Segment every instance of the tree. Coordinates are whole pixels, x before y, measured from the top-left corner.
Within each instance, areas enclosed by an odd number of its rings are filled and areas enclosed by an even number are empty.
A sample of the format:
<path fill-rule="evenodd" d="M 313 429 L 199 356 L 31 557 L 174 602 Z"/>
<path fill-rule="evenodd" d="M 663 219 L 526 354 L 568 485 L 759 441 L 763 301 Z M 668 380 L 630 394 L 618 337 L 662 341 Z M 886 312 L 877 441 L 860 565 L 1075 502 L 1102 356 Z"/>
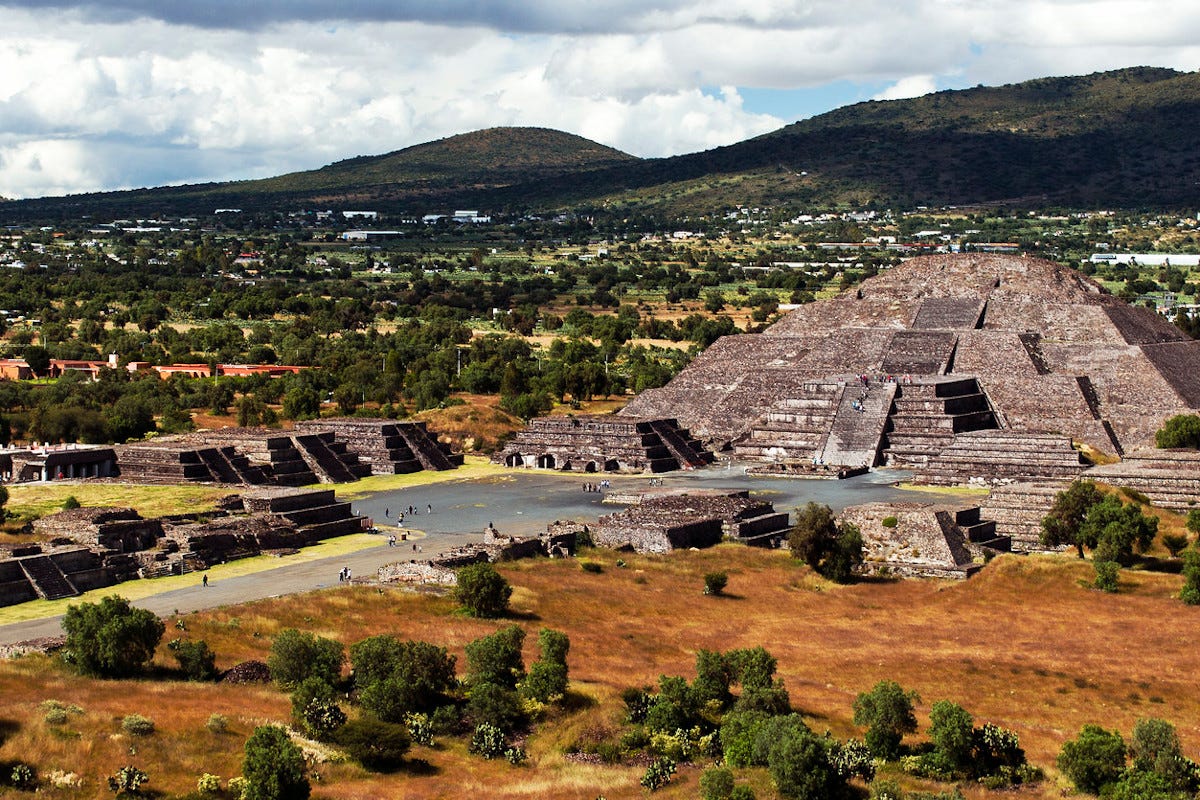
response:
<path fill-rule="evenodd" d="M 1132 762 L 1132 770 L 1153 773 L 1163 778 L 1169 788 L 1174 791 L 1187 792 L 1189 798 L 1195 791 L 1200 778 L 1196 764 L 1183 755 L 1179 739 L 1174 726 L 1165 720 L 1154 718 L 1138 720 L 1133 729 L 1128 749 Z"/>
<path fill-rule="evenodd" d="M 830 507 L 810 501 L 805 507 L 797 511 L 797 520 L 789 535 L 789 546 L 794 557 L 802 560 L 823 576 L 840 583 L 849 582 L 853 576 L 853 569 L 863 562 L 861 534 L 855 526 L 847 523 L 839 526 Z"/>
<path fill-rule="evenodd" d="M 1158 518 L 1143 514 L 1136 502 L 1125 504 L 1115 495 L 1106 495 L 1101 501 L 1090 507 L 1078 535 L 1094 551 L 1093 558 L 1098 561 L 1111 561 L 1128 567 L 1134 561 L 1134 551 L 1142 552 L 1149 547 L 1157 533 Z"/>
<path fill-rule="evenodd" d="M 472 616 L 486 618 L 500 617 L 507 613 L 509 599 L 513 591 L 511 586 L 505 578 L 499 574 L 489 562 L 480 562 L 459 569 L 457 573 L 457 585 L 455 591 L 455 598 Z"/>
<path fill-rule="evenodd" d="M 516 625 L 511 625 L 492 634 L 468 643 L 465 649 L 468 661 L 468 682 L 473 685 L 489 683 L 513 689 L 524 675 L 525 671 L 521 652 L 525 634 L 524 630 Z"/>
<path fill-rule="evenodd" d="M 114 594 L 102 599 L 99 604 L 85 603 L 69 606 L 63 621 L 63 627 L 66 633 L 66 658 L 84 674 L 109 678 L 123 678 L 139 673 L 151 660 L 165 630 L 163 623 L 150 611 L 131 607 L 127 600 Z"/>
<path fill-rule="evenodd" d="M 1184 579 L 1184 584 L 1180 592 L 1180 599 L 1187 605 L 1200 605 L 1200 551 L 1189 549 L 1184 553 L 1182 571 Z"/>
<path fill-rule="evenodd" d="M 1077 549 L 1079 558 L 1084 558 L 1084 542 L 1080 536 L 1080 530 L 1091 507 L 1100 501 L 1103 496 L 1092 481 L 1075 481 L 1066 489 L 1057 494 L 1053 505 L 1041 524 L 1042 529 L 1041 538 L 1042 543 L 1049 546 L 1074 545 Z"/>
<path fill-rule="evenodd" d="M 839 789 L 843 783 L 830 765 L 827 741 L 814 735 L 811 731 L 790 731 L 775 742 L 768 754 L 768 768 L 781 796 L 798 800 L 826 800 L 837 795 Z"/>
<path fill-rule="evenodd" d="M 268 663 L 272 677 L 282 688 L 289 689 L 295 687 L 308 677 L 317 677 L 332 686 L 340 680 L 344 654 L 343 647 L 340 642 L 290 628 L 280 631 L 272 645 Z"/>
<path fill-rule="evenodd" d="M 50 365 L 51 359 L 50 353 L 46 348 L 35 345 L 31 345 L 25 348 L 24 359 L 35 376 L 43 376 L 47 374 Z"/>
<path fill-rule="evenodd" d="M 296 687 L 291 696 L 293 721 L 310 736 L 320 740 L 325 740 L 348 720 L 337 702 L 333 688 L 319 677 L 307 677 Z"/>
<path fill-rule="evenodd" d="M 854 703 L 854 725 L 868 726 L 865 740 L 872 753 L 879 758 L 894 759 L 898 754 L 903 735 L 914 732 L 917 726 L 913 705 L 920 697 L 914 692 L 905 692 L 895 681 L 883 680 L 876 684 L 870 692 L 859 694 Z"/>
<path fill-rule="evenodd" d="M 168 644 L 168 648 L 172 653 L 179 664 L 180 669 L 189 681 L 207 681 L 214 680 L 218 674 L 215 665 L 215 655 L 204 640 L 193 641 L 182 639 L 175 639 Z"/>
<path fill-rule="evenodd" d="M 1155 435 L 1156 446 L 1162 449 L 1177 448 L 1200 449 L 1200 415 L 1189 414 L 1172 416 Z"/>
<path fill-rule="evenodd" d="M 522 693 L 540 702 L 549 702 L 564 695 L 568 685 L 568 669 L 566 658 L 570 645 L 569 639 L 565 633 L 544 628 L 539 633 L 540 658 L 531 665 L 527 675 L 521 686 Z"/>
<path fill-rule="evenodd" d="M 1077 739 L 1065 742 L 1057 758 L 1057 765 L 1068 777 L 1079 791 L 1097 795 L 1105 785 L 1115 782 L 1120 776 L 1125 767 L 1126 750 L 1124 741 L 1118 732 L 1105 730 L 1097 725 L 1088 724 L 1082 728 Z"/>
<path fill-rule="evenodd" d="M 972 716 L 958 704 L 948 700 L 941 700 L 933 704 L 930 715 L 930 736 L 940 760 L 952 771 L 967 772 L 971 766 L 974 743 L 974 729 Z"/>
<path fill-rule="evenodd" d="M 1200 534 L 1200 508 L 1194 508 L 1189 510 L 1187 517 L 1186 526 L 1188 531 L 1194 534 Z"/>
<path fill-rule="evenodd" d="M 364 708 L 381 720 L 400 723 L 408 713 L 431 712 L 444 702 L 445 696 L 456 684 L 456 659 L 443 648 L 420 641 L 400 641 L 389 635 L 378 635 L 357 643 L 350 648 L 355 684 L 360 692 L 360 700 Z"/>
<path fill-rule="evenodd" d="M 302 752 L 290 739 L 283 728 L 273 725 L 257 727 L 245 744 L 242 776 L 246 781 L 242 795 L 243 800 L 306 800 L 310 796 L 311 788 L 305 772 L 305 764 Z"/>

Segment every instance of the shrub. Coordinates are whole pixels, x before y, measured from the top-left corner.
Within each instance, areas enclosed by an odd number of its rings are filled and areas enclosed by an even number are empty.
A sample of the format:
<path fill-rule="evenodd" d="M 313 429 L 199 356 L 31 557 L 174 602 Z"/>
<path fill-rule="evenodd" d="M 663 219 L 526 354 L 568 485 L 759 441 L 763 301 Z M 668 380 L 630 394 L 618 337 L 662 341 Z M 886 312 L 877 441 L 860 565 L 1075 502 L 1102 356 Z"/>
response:
<path fill-rule="evenodd" d="M 195 641 L 176 639 L 168 643 L 168 649 L 172 652 L 178 663 L 181 671 L 189 681 L 210 681 L 215 679 L 218 674 L 215 665 L 215 654 L 203 640 Z"/>
<path fill-rule="evenodd" d="M 699 782 L 702 800 L 729 800 L 735 785 L 733 773 L 730 769 L 723 767 L 714 767 L 705 771 L 701 776 Z"/>
<path fill-rule="evenodd" d="M 468 643 L 465 648 L 468 661 L 468 682 L 472 684 L 490 683 L 513 689 L 524 675 L 524 666 L 521 652 L 525 636 L 524 630 L 516 625 L 511 625 L 492 634 Z"/>
<path fill-rule="evenodd" d="M 272 678 L 284 689 L 293 688 L 309 677 L 319 678 L 331 686 L 339 681 L 345 656 L 343 647 L 339 642 L 289 628 L 280 631 L 272 644 L 268 665 Z"/>
<path fill-rule="evenodd" d="M 898 783 L 893 780 L 877 780 L 870 784 L 870 792 L 869 796 L 870 800 L 904 800 L 905 796 Z"/>
<path fill-rule="evenodd" d="M 561 632 L 543 628 L 539 633 L 540 659 L 532 664 L 526 677 L 521 686 L 522 693 L 526 696 L 543 703 L 550 702 L 564 696 L 568 686 L 568 670 L 566 659 L 570 646 L 569 636 Z"/>
<path fill-rule="evenodd" d="M 779 792 L 782 796 L 799 800 L 823 800 L 836 796 L 844 785 L 832 769 L 828 759 L 827 742 L 808 731 L 793 730 L 774 742 L 768 754 L 768 768 Z"/>
<path fill-rule="evenodd" d="M 1155 434 L 1156 446 L 1163 449 L 1178 448 L 1200 449 L 1200 415 L 1190 414 L 1171 416 Z"/>
<path fill-rule="evenodd" d="M 503 731 L 512 731 L 526 720 L 525 712 L 519 696 L 515 690 L 493 683 L 476 684 L 471 690 L 466 710 L 469 717 L 475 724 L 486 723 Z"/>
<path fill-rule="evenodd" d="M 1184 580 L 1179 597 L 1187 605 L 1200 605 L 1200 551 L 1192 549 L 1186 551 L 1183 556 L 1182 572 Z"/>
<path fill-rule="evenodd" d="M 1125 766 L 1126 748 L 1120 733 L 1107 731 L 1097 725 L 1084 725 L 1077 739 L 1068 741 L 1063 746 L 1057 758 L 1057 765 L 1074 784 L 1077 790 L 1092 794 L 1099 794 L 1102 787 L 1117 780 Z"/>
<path fill-rule="evenodd" d="M 210 715 L 205 724 L 206 729 L 211 733 L 219 735 L 228 732 L 228 720 L 223 714 L 215 713 Z"/>
<path fill-rule="evenodd" d="M 1188 511 L 1186 524 L 1187 530 L 1194 534 L 1200 534 L 1200 508 L 1193 508 Z"/>
<path fill-rule="evenodd" d="M 930 717 L 931 724 L 929 734 L 936 752 L 950 769 L 956 771 L 968 771 L 971 765 L 974 746 L 974 729 L 972 716 L 959 705 L 947 700 L 940 700 L 932 706 Z"/>
<path fill-rule="evenodd" d="M 886 528 L 896 528 L 898 524 L 898 519 L 894 516 L 889 516 L 881 519 L 881 525 Z"/>
<path fill-rule="evenodd" d="M 1119 580 L 1120 564 L 1114 561 L 1095 561 L 1093 565 L 1096 575 L 1094 587 L 1099 590 L 1109 593 L 1117 593 L 1119 586 Z"/>
<path fill-rule="evenodd" d="M 312 791 L 306 774 L 303 754 L 296 745 L 292 743 L 284 729 L 273 724 L 257 727 L 244 745 L 243 775 L 245 784 L 241 794 L 242 800 L 306 800 Z"/>
<path fill-rule="evenodd" d="M 150 611 L 132 607 L 126 599 L 115 594 L 102 599 L 99 604 L 83 603 L 69 606 L 62 623 L 66 634 L 65 659 L 85 675 L 110 678 L 122 678 L 136 674 L 150 662 L 165 630 L 162 621 Z"/>
<path fill-rule="evenodd" d="M 869 693 L 859 694 L 854 703 L 854 725 L 869 726 L 865 737 L 867 745 L 875 756 L 885 759 L 891 759 L 898 755 L 903 734 L 916 731 L 916 720 L 913 710 L 913 702 L 920 699 L 915 692 L 906 692 L 894 681 L 885 680 L 877 683 Z"/>
<path fill-rule="evenodd" d="M 20 762 L 16 762 L 12 767 L 9 777 L 9 783 L 15 788 L 22 790 L 30 790 L 35 788 L 37 783 L 37 774 L 35 769 L 30 765 Z"/>
<path fill-rule="evenodd" d="M 347 717 L 337 703 L 333 689 L 319 677 L 308 677 L 297 686 L 291 696 L 293 721 L 308 735 L 319 740 L 325 740 L 347 721 Z"/>
<path fill-rule="evenodd" d="M 474 729 L 469 747 L 469 751 L 490 760 L 503 754 L 505 747 L 505 739 L 503 731 L 496 726 L 485 722 L 477 725 Z"/>
<path fill-rule="evenodd" d="M 1172 558 L 1177 558 L 1182 551 L 1187 547 L 1188 541 L 1188 536 L 1181 534 L 1164 534 L 1161 538 L 1162 544 L 1168 551 Z"/>
<path fill-rule="evenodd" d="M 197 781 L 197 791 L 202 794 L 217 794 L 221 792 L 221 781 L 220 777 L 209 773 L 203 773 Z"/>
<path fill-rule="evenodd" d="M 517 766 L 526 762 L 527 758 L 527 753 L 522 747 L 509 747 L 504 752 L 504 757 L 512 765 Z"/>
<path fill-rule="evenodd" d="M 864 742 L 852 739 L 842 743 L 833 741 L 829 749 L 829 760 L 836 773 L 844 780 L 859 778 L 866 782 L 873 780 L 875 775 L 875 763 L 869 749 Z"/>
<path fill-rule="evenodd" d="M 639 783 L 651 792 L 655 791 L 668 785 L 676 771 L 676 763 L 668 757 L 658 757 L 650 764 Z"/>
<path fill-rule="evenodd" d="M 726 572 L 721 571 L 719 572 L 706 573 L 704 576 L 704 595 L 718 596 L 722 594 L 728 582 L 728 576 Z"/>
<path fill-rule="evenodd" d="M 61 507 L 65 510 L 77 509 L 81 507 L 80 501 L 73 495 L 69 495 L 64 500 Z"/>
<path fill-rule="evenodd" d="M 489 562 L 481 562 L 463 568 L 457 571 L 457 585 L 455 591 L 455 598 L 466 610 L 472 616 L 484 618 L 496 618 L 507 614 L 509 600 L 513 591 L 511 586 L 505 578 L 499 574 Z"/>
<path fill-rule="evenodd" d="M 601 564 L 597 562 L 587 561 L 579 561 L 580 567 L 584 572 L 595 574 L 600 574 L 603 572 L 603 568 Z"/>
<path fill-rule="evenodd" d="M 368 769 L 382 771 L 391 770 L 401 766 L 405 755 L 411 747 L 411 738 L 405 725 L 365 717 L 344 723 L 336 732 L 333 740 L 355 760 Z"/>
<path fill-rule="evenodd" d="M 425 746 L 432 746 L 434 742 L 434 727 L 430 717 L 422 713 L 405 714 L 404 723 L 413 742 Z"/>
<path fill-rule="evenodd" d="M 110 791 L 119 796 L 124 795 L 139 795 L 141 788 L 149 779 L 148 774 L 136 767 L 127 765 L 121 768 L 115 773 L 107 778 L 107 781 Z"/>
<path fill-rule="evenodd" d="M 756 796 L 752 788 L 747 785 L 736 785 L 729 796 L 729 800 L 756 800 Z"/>
<path fill-rule="evenodd" d="M 137 714 L 129 714 L 124 717 L 121 724 L 124 731 L 130 735 L 137 736 L 147 736 L 155 733 L 155 725 L 152 720 L 144 716 Z"/>

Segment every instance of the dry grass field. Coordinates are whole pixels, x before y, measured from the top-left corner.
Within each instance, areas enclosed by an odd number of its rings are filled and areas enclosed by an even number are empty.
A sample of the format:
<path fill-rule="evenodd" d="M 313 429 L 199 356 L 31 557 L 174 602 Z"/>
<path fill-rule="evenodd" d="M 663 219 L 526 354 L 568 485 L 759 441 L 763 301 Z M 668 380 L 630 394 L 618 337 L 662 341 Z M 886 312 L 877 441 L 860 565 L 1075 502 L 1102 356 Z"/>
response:
<path fill-rule="evenodd" d="M 572 710 L 554 712 L 528 739 L 529 764 L 516 767 L 467 755 L 461 741 L 442 739 L 435 748 L 413 748 L 414 769 L 380 777 L 347 763 L 317 765 L 313 797 L 340 798 L 628 798 L 644 796 L 639 766 L 607 767 L 576 763 L 563 755 L 570 743 L 618 731 L 623 711 L 618 695 L 622 687 L 655 683 L 661 673 L 693 676 L 695 650 L 762 646 L 775 655 L 793 702 L 817 731 L 862 736 L 850 721 L 854 696 L 887 677 L 919 692 L 922 731 L 932 702 L 952 698 L 983 720 L 1018 731 L 1031 762 L 1047 768 L 1047 782 L 1016 794 L 1026 798 L 1061 797 L 1063 787 L 1052 764 L 1059 747 L 1089 721 L 1127 732 L 1139 717 L 1161 717 L 1176 723 L 1188 755 L 1200 752 L 1199 612 L 1175 600 L 1179 576 L 1122 572 L 1120 594 L 1108 595 L 1086 588 L 1092 569 L 1070 557 L 999 557 L 969 582 L 866 582 L 846 587 L 829 584 L 781 553 L 724 545 L 711 550 L 643 558 L 593 551 L 586 558 L 603 564 L 602 574 L 584 573 L 575 561 L 531 561 L 501 566 L 515 587 L 513 619 L 528 629 L 526 664 L 535 658 L 536 629 L 547 625 L 571 635 Z M 0 663 L 0 763 L 24 758 L 44 773 L 57 769 L 81 775 L 80 788 L 49 790 L 51 797 L 106 797 L 103 777 L 128 762 L 151 774 L 149 787 L 167 796 L 192 791 L 199 774 L 237 775 L 243 741 L 257 723 L 288 719 L 288 698 L 272 688 L 185 684 L 162 679 L 118 683 L 78 679 L 48 657 L 29 657 Z M 177 635 L 205 639 L 218 654 L 218 667 L 267 655 L 273 636 L 288 626 L 351 642 L 382 632 L 446 645 L 465 668 L 464 645 L 506 623 L 463 618 L 446 597 L 362 585 L 202 612 L 170 619 L 158 663 L 172 666 L 165 642 Z M 695 798 L 702 765 L 681 768 L 673 784 L 655 796 Z M 131 712 L 153 718 L 160 732 L 134 740 L 121 733 L 120 718 Z M 48 726 L 38 705 L 51 698 L 82 707 L 65 725 Z M 728 597 L 702 596 L 703 574 L 721 568 L 729 573 Z M 231 731 L 215 735 L 204 728 L 211 713 L 227 715 Z M 775 796 L 765 773 L 749 775 L 761 798 Z M 967 798 L 989 797 L 981 788 L 966 787 Z"/>

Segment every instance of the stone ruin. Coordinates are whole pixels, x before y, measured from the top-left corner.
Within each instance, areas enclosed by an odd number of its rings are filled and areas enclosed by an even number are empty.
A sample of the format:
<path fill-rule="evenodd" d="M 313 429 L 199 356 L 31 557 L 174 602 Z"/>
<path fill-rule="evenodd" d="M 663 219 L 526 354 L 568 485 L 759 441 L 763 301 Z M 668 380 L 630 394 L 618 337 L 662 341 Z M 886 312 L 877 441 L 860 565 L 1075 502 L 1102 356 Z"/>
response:
<path fill-rule="evenodd" d="M 645 495 L 637 505 L 623 511 L 600 517 L 592 532 L 592 540 L 597 546 L 633 550 L 639 553 L 667 553 L 674 549 L 711 547 L 726 538 L 753 546 L 778 547 L 791 529 L 787 512 L 776 512 L 769 502 L 750 499 L 748 490 L 726 490 L 694 491 L 686 493 L 672 491 Z"/>
<path fill-rule="evenodd" d="M 398 562 L 385 565 L 377 570 L 377 580 L 382 583 L 402 583 L 412 585 L 429 585 L 452 586 L 457 584 L 457 569 L 472 564 L 487 561 L 493 563 L 542 556 L 554 558 L 574 556 L 579 536 L 588 532 L 588 526 L 570 521 L 556 521 L 548 526 L 546 533 L 536 537 L 520 537 L 501 535 L 491 524 L 485 529 L 483 542 L 453 549 L 437 555 L 427 561 Z"/>
<path fill-rule="evenodd" d="M 8 480 L 15 482 L 46 481 L 65 479 L 111 477 L 116 469 L 114 450 L 110 447 L 96 447 L 70 443 L 45 447 L 12 448 L 0 452 L 0 475 L 8 476 Z"/>
<path fill-rule="evenodd" d="M 293 431 L 263 428 L 228 428 L 157 438 L 115 447 L 118 473 L 123 480 L 154 483 L 195 481 L 248 485 L 302 486 L 318 483 L 346 483 L 370 475 L 453 469 L 463 464 L 462 454 L 455 454 L 432 437 L 423 422 L 401 422 L 363 418 L 337 418 L 299 422 Z"/>
<path fill-rule="evenodd" d="M 997 535 L 994 522 L 981 520 L 980 508 L 912 503 L 872 503 L 846 508 L 839 519 L 857 526 L 862 535 L 864 546 L 863 572 L 867 574 L 964 579 L 980 569 L 988 553 L 1009 552 L 1011 543 L 1006 536 Z"/>
<path fill-rule="evenodd" d="M 204 570 L 215 564 L 272 551 L 293 550 L 328 538 L 362 531 L 366 520 L 352 513 L 349 503 L 336 501 L 333 490 L 257 489 L 227 500 L 222 508 L 208 513 L 145 519 L 132 509 L 84 508 L 68 510 L 34 521 L 34 529 L 45 542 L 8 546 L 0 559 L 0 605 L 9 605 L 39 598 L 58 599 L 129 580 Z"/>
<path fill-rule="evenodd" d="M 592 473 L 597 472 L 653 473 L 702 467 L 714 461 L 712 453 L 707 450 L 672 418 L 635 419 L 627 416 L 601 415 L 536 417 L 499 452 L 492 456 L 493 462 L 511 467 L 528 467 Z"/>
<path fill-rule="evenodd" d="M 838 296 L 798 307 L 762 333 L 722 337 L 663 388 L 644 391 L 619 414 L 636 419 L 672 416 L 715 449 L 731 448 L 737 457 L 768 462 L 802 462 L 847 466 L 890 465 L 914 470 L 918 481 L 940 483 L 1066 480 L 1084 469 L 1072 441 L 1115 455 L 1153 446 L 1153 434 L 1168 416 L 1200 410 L 1200 346 L 1151 310 L 1130 306 L 1076 271 L 1044 260 L 987 254 L 921 256 L 891 269 Z"/>

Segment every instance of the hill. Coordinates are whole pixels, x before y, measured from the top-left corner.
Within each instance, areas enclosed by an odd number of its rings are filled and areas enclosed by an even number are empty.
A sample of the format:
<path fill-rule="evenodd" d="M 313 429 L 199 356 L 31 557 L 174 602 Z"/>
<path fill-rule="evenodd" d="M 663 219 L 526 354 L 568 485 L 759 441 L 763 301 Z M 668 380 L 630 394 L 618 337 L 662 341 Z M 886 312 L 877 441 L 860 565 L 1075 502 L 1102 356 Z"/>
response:
<path fill-rule="evenodd" d="M 871 101 L 848 106 L 730 146 L 672 158 L 639 159 L 571 134 L 537 128 L 499 128 L 453 137 L 380 156 L 362 157 L 272 179 L 97 194 L 0 204 L 0 215 L 29 217 L 105 210 L 209 212 L 219 206 L 264 210 L 310 205 L 369 205 L 384 210 L 415 212 L 427 207 L 477 207 L 489 209 L 636 207 L 676 214 L 713 212 L 740 204 L 820 204 L 854 202 L 902 206 L 989 203 L 1034 206 L 1173 208 L 1200 204 L 1200 78 L 1200 74 L 1140 67 L 1084 76 L 1044 78 L 1010 85 L 940 92 L 909 100 Z"/>

